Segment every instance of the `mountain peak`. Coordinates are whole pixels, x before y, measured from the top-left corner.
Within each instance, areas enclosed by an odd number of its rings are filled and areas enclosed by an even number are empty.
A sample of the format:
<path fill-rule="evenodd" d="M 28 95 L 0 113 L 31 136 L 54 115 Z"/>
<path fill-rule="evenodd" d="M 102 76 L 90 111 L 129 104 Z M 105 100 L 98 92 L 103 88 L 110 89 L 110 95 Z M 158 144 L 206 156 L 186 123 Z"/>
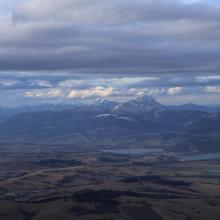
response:
<path fill-rule="evenodd" d="M 105 101 L 105 99 L 101 98 L 96 98 L 94 102 L 95 103 L 100 103 L 101 101 L 101 103 Z"/>
<path fill-rule="evenodd" d="M 94 101 L 93 105 L 115 105 L 118 103 L 105 99 L 101 98 L 98 98 Z"/>
<path fill-rule="evenodd" d="M 141 102 L 150 103 L 157 103 L 155 99 L 150 96 L 146 95 L 139 97 L 133 101 Z"/>
<path fill-rule="evenodd" d="M 154 99 L 152 97 L 148 96 L 143 96 L 138 98 L 121 104 L 117 106 L 116 105 L 115 111 L 119 113 L 125 112 L 128 113 L 144 113 L 149 112 L 153 110 L 159 110 L 163 109 L 163 106 Z"/>
<path fill-rule="evenodd" d="M 102 111 L 100 112 L 104 111 L 106 112 L 110 111 L 115 108 L 115 107 L 118 103 L 105 99 L 101 98 L 96 99 L 90 106 L 89 104 L 90 109 L 92 109 L 99 112 Z"/>
<path fill-rule="evenodd" d="M 101 98 L 97 98 L 97 100 L 96 98 L 93 104 L 102 104 L 110 102 L 109 101 L 105 99 Z"/>

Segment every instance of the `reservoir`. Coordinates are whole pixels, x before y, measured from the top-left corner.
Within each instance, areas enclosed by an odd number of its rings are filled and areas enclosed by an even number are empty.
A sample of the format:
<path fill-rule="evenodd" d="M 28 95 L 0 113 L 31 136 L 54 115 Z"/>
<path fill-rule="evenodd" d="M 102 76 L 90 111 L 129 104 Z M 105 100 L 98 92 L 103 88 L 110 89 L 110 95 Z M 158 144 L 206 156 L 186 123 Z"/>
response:
<path fill-rule="evenodd" d="M 145 148 L 141 149 L 122 149 L 106 150 L 101 151 L 107 153 L 112 153 L 125 155 L 128 154 L 135 155 L 139 155 L 153 153 L 159 153 L 163 151 L 162 149 L 158 148 Z"/>
<path fill-rule="evenodd" d="M 220 159 L 220 154 L 218 153 L 208 153 L 208 154 L 192 155 L 190 155 L 182 156 L 180 160 L 183 161 L 194 161 L 205 160 L 209 160 Z"/>

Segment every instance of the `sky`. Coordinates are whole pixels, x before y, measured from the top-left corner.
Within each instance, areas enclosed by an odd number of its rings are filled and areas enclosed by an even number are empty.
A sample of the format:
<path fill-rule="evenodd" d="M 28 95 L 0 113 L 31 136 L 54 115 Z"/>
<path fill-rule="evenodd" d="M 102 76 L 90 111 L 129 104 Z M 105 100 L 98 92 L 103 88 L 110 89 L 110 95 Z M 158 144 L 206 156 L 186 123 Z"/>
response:
<path fill-rule="evenodd" d="M 182 104 L 186 103 L 209 104 L 220 104 L 220 0 L 119 0 L 0 0 L 0 105 L 10 106 L 28 104 L 28 105 L 49 102 L 55 103 L 64 102 L 72 103 L 81 100 L 92 100 L 100 97 L 113 100 L 123 101 L 144 95 L 149 95 L 166 104 Z"/>

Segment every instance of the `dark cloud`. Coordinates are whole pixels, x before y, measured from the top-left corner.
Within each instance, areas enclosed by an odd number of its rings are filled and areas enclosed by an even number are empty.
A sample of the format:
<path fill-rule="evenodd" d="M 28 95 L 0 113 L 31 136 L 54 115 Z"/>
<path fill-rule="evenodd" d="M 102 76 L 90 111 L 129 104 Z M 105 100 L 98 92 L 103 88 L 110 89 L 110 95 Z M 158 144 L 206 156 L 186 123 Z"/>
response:
<path fill-rule="evenodd" d="M 8 70 L 23 71 L 57 71 L 62 72 L 69 71 L 75 73 L 85 73 L 145 75 L 167 74 L 182 75 L 219 74 L 220 68 L 220 10 L 218 6 L 202 2 L 191 4 L 184 4 L 180 1 L 168 0 L 130 0 L 126 1 L 120 0 L 62 0 L 31 0 L 22 2 L 11 9 L 12 18 L 0 19 L 0 71 Z"/>
<path fill-rule="evenodd" d="M 154 96 L 163 102 L 175 103 L 179 102 L 185 103 L 192 99 L 196 102 L 200 99 L 205 103 L 219 103 L 220 85 L 220 6 L 209 1 L 188 0 L 94 0 L 8 0 L 0 3 L 0 104 L 16 105 L 22 103 L 27 104 L 47 102 L 71 102 L 75 99 L 101 97 L 123 100 L 146 94 Z"/>

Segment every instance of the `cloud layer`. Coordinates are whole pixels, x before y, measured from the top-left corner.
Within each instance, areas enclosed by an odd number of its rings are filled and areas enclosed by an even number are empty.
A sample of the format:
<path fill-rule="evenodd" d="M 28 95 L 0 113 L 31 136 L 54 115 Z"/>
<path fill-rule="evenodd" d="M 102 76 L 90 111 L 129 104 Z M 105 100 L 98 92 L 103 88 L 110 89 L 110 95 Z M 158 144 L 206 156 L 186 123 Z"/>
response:
<path fill-rule="evenodd" d="M 211 4 L 207 1 L 193 1 L 167 0 L 85 0 L 37 0 L 19 1 L 13 0 L 11 5 L 0 12 L 0 70 L 43 71 L 47 70 L 63 72 L 67 70 L 77 73 L 99 73 L 145 75 L 166 74 L 172 73 L 181 75 L 194 74 L 219 74 L 220 66 L 220 9 L 218 5 Z"/>
<path fill-rule="evenodd" d="M 220 103 L 220 4 L 213 0 L 63 0 L 9 0 L 0 2 L 0 105 L 7 105 L 30 104 L 42 102 L 71 102 L 78 99 L 92 99 L 101 97 L 117 100 L 123 100 L 142 95 L 151 95 L 166 103 L 176 103 L 199 102 L 214 104 Z"/>
<path fill-rule="evenodd" d="M 128 76 L 120 77 L 116 75 L 103 78 L 102 76 L 87 74 L 89 75 L 84 75 L 60 74 L 51 76 L 50 74 L 46 75 L 44 74 L 40 75 L 38 74 L 32 75 L 26 74 L 10 74 L 6 73 L 0 77 L 0 105 L 10 105 L 33 104 L 49 102 L 75 102 L 80 100 L 91 101 L 97 98 L 107 98 L 107 99 L 123 101 L 145 95 L 149 95 L 161 100 L 165 103 L 169 102 L 173 104 L 180 103 L 194 102 L 199 103 L 220 104 L 220 77 L 216 75 L 202 76 L 175 77 L 173 76 L 159 76 L 155 77 L 149 76 L 136 77 Z"/>

